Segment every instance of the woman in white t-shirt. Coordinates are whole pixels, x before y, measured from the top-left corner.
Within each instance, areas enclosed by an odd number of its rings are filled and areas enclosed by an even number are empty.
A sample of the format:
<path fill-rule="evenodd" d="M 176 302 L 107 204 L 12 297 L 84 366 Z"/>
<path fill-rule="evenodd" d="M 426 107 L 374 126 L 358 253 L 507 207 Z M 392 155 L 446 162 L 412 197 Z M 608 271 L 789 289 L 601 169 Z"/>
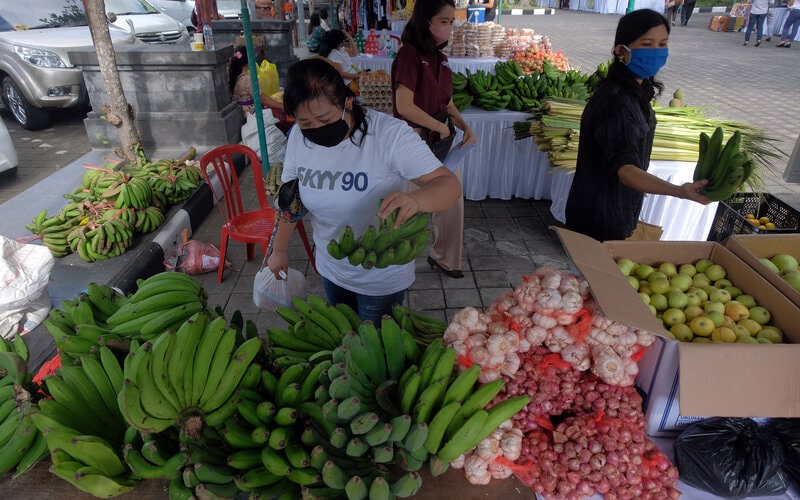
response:
<path fill-rule="evenodd" d="M 365 269 L 362 265 L 353 266 L 347 258 L 339 259 L 329 253 L 328 243 L 338 239 L 347 225 L 358 239 L 370 225 L 377 226 L 396 210 L 395 228 L 418 212 L 435 212 L 447 210 L 461 195 L 460 183 L 453 173 L 441 164 L 422 140 L 405 122 L 383 113 L 366 109 L 355 103 L 352 93 L 334 67 L 321 59 L 314 58 L 299 61 L 289 68 L 284 101 L 286 112 L 297 120 L 290 134 L 282 173 L 283 189 L 297 188 L 298 197 L 286 201 L 280 193 L 279 225 L 273 240 L 268 265 L 277 278 L 290 267 L 287 251 L 291 235 L 302 206 L 311 213 L 316 265 L 330 303 L 347 303 L 365 320 L 380 321 L 383 314 L 390 313 L 393 303 L 403 303 L 406 290 L 415 280 L 415 261 Z M 420 187 L 411 193 L 406 192 L 408 180 Z"/>
<path fill-rule="evenodd" d="M 351 56 L 358 54 L 355 43 L 349 34 L 337 29 L 333 29 L 323 34 L 321 38 L 318 53 L 321 56 L 325 57 L 331 61 L 337 69 L 344 80 L 346 85 L 350 85 L 351 81 L 359 79 L 359 73 L 357 68 L 353 67 Z"/>

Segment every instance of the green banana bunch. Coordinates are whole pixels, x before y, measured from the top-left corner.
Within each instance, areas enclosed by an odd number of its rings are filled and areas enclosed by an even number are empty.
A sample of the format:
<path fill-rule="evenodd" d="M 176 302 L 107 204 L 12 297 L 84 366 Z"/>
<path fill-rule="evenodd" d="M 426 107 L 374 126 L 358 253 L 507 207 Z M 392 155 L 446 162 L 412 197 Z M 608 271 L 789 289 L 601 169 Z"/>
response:
<path fill-rule="evenodd" d="M 419 343 L 426 346 L 435 340 L 441 339 L 447 327 L 447 323 L 437 318 L 431 317 L 401 305 L 397 304 L 392 307 L 392 314 L 394 318 L 401 326 L 404 331 L 409 332 L 414 339 Z"/>
<path fill-rule="evenodd" d="M 453 84 L 453 88 L 454 92 L 458 92 L 462 91 L 467 88 L 468 83 L 468 79 L 466 75 L 462 73 L 458 72 L 453 72 L 453 78 L 452 76 Z"/>
<path fill-rule="evenodd" d="M 499 80 L 501 85 L 507 85 L 515 82 L 518 78 L 522 77 L 522 70 L 518 62 L 513 60 L 507 61 L 500 61 L 495 64 L 495 74 Z"/>
<path fill-rule="evenodd" d="M 26 369 L 29 352 L 27 346 L 19 334 L 15 334 L 12 342 L 0 338 L 0 475 L 15 469 L 14 478 L 29 470 L 45 457 L 49 451 L 42 435 L 33 423 L 32 416 L 38 409 L 33 402 L 31 394 L 38 392 L 38 385 L 32 383 L 32 374 Z"/>
<path fill-rule="evenodd" d="M 272 325 L 266 332 L 268 351 L 275 367 L 279 369 L 296 364 L 310 361 L 317 362 L 330 357 L 331 351 L 340 345 L 344 336 L 349 332 L 358 328 L 361 322 L 356 312 L 345 304 L 331 305 L 317 295 L 311 294 L 305 299 L 298 297 L 293 298 L 294 309 L 287 307 L 280 307 L 275 311 L 288 323 L 288 331 Z"/>
<path fill-rule="evenodd" d="M 462 90 L 461 91 L 457 91 L 452 95 L 453 102 L 457 109 L 460 111 L 467 109 L 474 99 L 468 91 Z"/>
<path fill-rule="evenodd" d="M 164 195 L 168 203 L 177 204 L 186 200 L 193 194 L 204 180 L 198 166 L 194 162 L 166 159 L 148 164 L 142 167 L 148 174 L 147 180 L 153 190 Z"/>
<path fill-rule="evenodd" d="M 114 312 L 106 321 L 110 332 L 122 336 L 132 336 L 142 338 L 149 338 L 164 331 L 178 328 L 192 315 L 205 309 L 207 301 L 207 293 L 193 277 L 177 272 L 162 272 L 137 282 L 138 290 L 129 297 L 128 301 Z"/>
<path fill-rule="evenodd" d="M 327 247 L 328 253 L 333 257 L 340 260 L 346 258 L 352 266 L 361 266 L 366 269 L 377 268 L 384 268 L 390 265 L 404 265 L 412 261 L 424 251 L 430 233 L 427 229 L 430 217 L 427 213 L 420 212 L 414 215 L 395 228 L 395 219 L 397 215 L 397 209 L 390 216 L 375 225 L 371 225 L 356 239 L 352 227 L 348 225 L 342 231 L 338 240 L 331 240 Z"/>
<path fill-rule="evenodd" d="M 699 157 L 693 175 L 694 180 L 708 179 L 708 184 L 702 189 L 702 194 L 714 201 L 718 201 L 727 199 L 740 189 L 752 174 L 754 167 L 753 160 L 746 154 L 740 151 L 741 139 L 741 134 L 737 129 L 723 145 L 723 131 L 721 127 L 716 127 L 712 135 L 701 132 L 699 146 Z"/>
<path fill-rule="evenodd" d="M 225 318 L 221 316 L 209 321 L 203 313 L 196 313 L 182 324 L 177 331 L 166 331 L 127 355 L 124 371 L 124 384 L 118 396 L 119 406 L 128 424 L 144 432 L 162 432 L 171 427 L 177 427 L 191 439 L 197 440 L 202 426 L 197 425 L 196 417 L 199 413 L 205 426 L 216 426 L 233 416 L 241 399 L 240 391 L 256 384 L 260 377 L 260 367 L 250 368 L 262 347 L 261 339 L 251 338 L 236 346 L 238 331 L 227 326 Z M 251 382 L 245 383 L 246 376 Z"/>

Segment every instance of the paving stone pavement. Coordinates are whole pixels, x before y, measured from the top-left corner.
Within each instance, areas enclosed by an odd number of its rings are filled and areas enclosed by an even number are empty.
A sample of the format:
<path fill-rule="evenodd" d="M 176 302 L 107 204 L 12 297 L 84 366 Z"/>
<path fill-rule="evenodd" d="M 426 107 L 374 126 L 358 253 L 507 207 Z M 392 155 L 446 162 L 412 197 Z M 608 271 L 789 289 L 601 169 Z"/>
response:
<path fill-rule="evenodd" d="M 665 86 L 664 105 L 673 90 L 679 86 L 684 88 L 686 103 L 703 107 L 709 113 L 759 126 L 780 140 L 780 147 L 789 154 L 800 130 L 797 84 L 800 80 L 800 55 L 797 50 L 775 49 L 776 39 L 759 47 L 742 47 L 744 33 L 715 33 L 707 29 L 711 14 L 695 13 L 687 27 L 674 27 L 671 35 L 669 61 L 659 75 Z M 408 292 L 407 304 L 441 318 L 448 318 L 465 306 L 487 307 L 495 298 L 521 282 L 521 276 L 544 264 L 568 269 L 571 265 L 557 238 L 547 229 L 556 222 L 549 212 L 549 200 L 505 200 L 467 201 L 465 212 L 463 279 L 451 279 L 431 270 L 422 258 L 417 260 L 417 280 Z M 7 110 L 1 109 L 0 115 L 8 126 L 22 161 L 17 178 L 0 179 L 0 204 L 33 184 L 48 172 L 78 158 L 89 149 L 81 118 L 66 113 L 52 129 L 36 132 L 23 131 L 13 123 Z M 610 57 L 616 25 L 620 16 L 559 10 L 553 16 L 504 16 L 501 23 L 508 27 L 530 27 L 549 37 L 555 50 L 563 50 L 575 67 L 590 71 L 600 62 Z M 224 282 L 217 284 L 215 272 L 198 277 L 210 295 L 210 302 L 224 307 L 230 312 L 237 309 L 260 326 L 282 323 L 273 313 L 258 310 L 252 300 L 253 277 L 261 265 L 261 258 L 245 263 L 244 245 L 231 243 L 228 258 L 236 270 L 226 270 Z M 800 211 L 800 185 L 783 183 L 780 177 L 787 162 L 784 158 L 776 163 L 776 170 L 766 180 L 766 190 Z M 310 268 L 299 239 L 294 237 L 291 264 L 308 274 L 308 291 L 323 295 L 320 277 Z M 221 218 L 215 209 L 191 237 L 218 245 Z M 308 54 L 302 49 L 298 49 L 299 58 Z"/>

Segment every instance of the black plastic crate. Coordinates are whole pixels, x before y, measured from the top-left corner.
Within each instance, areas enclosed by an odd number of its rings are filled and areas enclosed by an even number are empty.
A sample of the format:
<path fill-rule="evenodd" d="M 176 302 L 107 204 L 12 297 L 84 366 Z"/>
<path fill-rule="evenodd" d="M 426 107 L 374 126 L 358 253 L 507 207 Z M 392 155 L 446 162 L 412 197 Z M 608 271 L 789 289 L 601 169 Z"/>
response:
<path fill-rule="evenodd" d="M 767 193 L 758 194 L 754 193 L 739 193 L 724 201 L 719 202 L 715 218 L 708 236 L 708 241 L 721 241 L 733 234 L 753 234 L 796 233 L 800 232 L 800 212 L 773 196 Z M 776 229 L 760 229 L 745 218 L 746 214 L 753 214 L 756 218 L 767 217 L 776 225 Z"/>

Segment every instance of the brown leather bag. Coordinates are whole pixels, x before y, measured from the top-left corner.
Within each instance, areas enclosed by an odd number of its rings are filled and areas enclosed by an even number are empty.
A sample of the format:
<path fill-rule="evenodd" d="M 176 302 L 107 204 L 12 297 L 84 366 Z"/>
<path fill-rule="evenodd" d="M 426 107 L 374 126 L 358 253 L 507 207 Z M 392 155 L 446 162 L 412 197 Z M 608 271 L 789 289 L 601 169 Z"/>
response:
<path fill-rule="evenodd" d="M 432 116 L 447 125 L 450 131 L 450 135 L 443 139 L 441 138 L 439 133 L 424 127 L 420 129 L 420 134 L 423 139 L 429 146 L 431 150 L 439 161 L 444 161 L 452 146 L 455 138 L 455 128 L 446 110 L 442 111 Z"/>

